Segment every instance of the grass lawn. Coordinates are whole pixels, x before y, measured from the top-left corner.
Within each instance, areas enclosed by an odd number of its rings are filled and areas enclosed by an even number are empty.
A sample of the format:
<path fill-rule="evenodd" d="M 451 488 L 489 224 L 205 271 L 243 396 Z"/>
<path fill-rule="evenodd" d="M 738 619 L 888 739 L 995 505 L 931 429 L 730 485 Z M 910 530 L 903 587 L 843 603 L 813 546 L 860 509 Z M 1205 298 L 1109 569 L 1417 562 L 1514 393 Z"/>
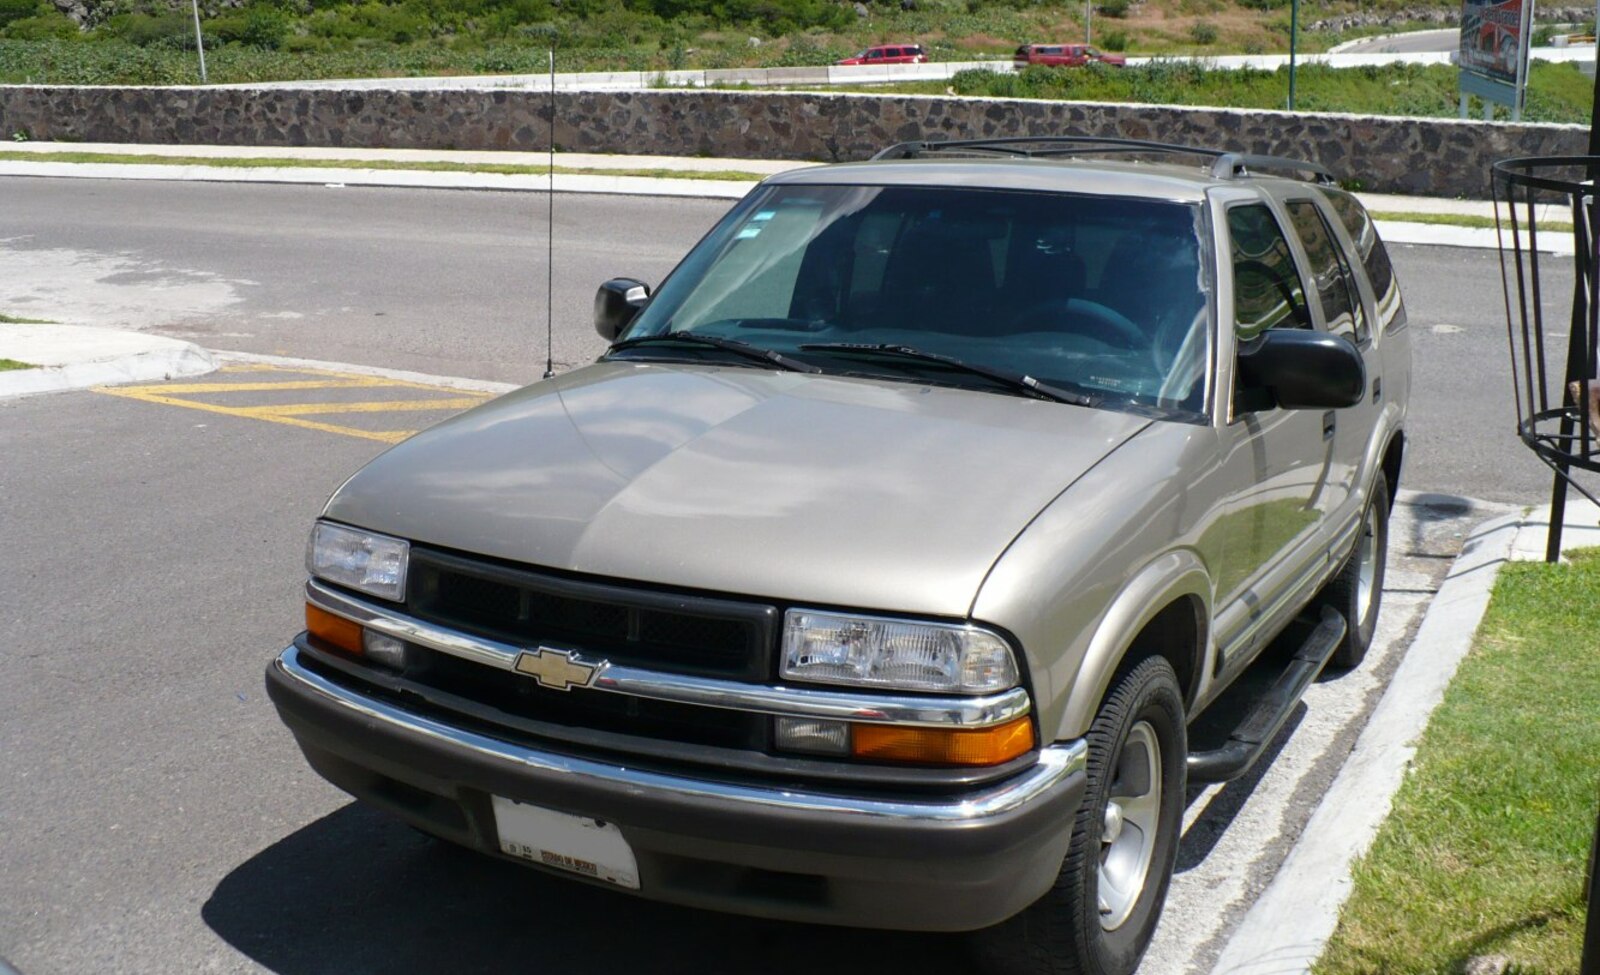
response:
<path fill-rule="evenodd" d="M 21 362 L 5 358 L 0 358 L 0 372 L 7 371 L 34 368 L 31 364 Z"/>
<path fill-rule="evenodd" d="M 1354 890 L 1315 975 L 1458 975 L 1468 958 L 1485 955 L 1505 955 L 1518 975 L 1577 973 L 1584 920 L 1583 881 L 1600 798 L 1600 549 L 1574 555 L 1571 564 L 1515 563 L 1504 567 L 1474 644 L 1420 742 L 1416 759 L 1372 848 L 1354 870 Z"/>

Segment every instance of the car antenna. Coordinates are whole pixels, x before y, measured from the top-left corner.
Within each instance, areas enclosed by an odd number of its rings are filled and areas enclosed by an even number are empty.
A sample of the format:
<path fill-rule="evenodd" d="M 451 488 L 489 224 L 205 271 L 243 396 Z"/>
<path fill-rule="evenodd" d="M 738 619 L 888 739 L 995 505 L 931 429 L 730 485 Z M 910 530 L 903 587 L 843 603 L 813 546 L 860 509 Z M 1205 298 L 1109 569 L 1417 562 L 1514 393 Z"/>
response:
<path fill-rule="evenodd" d="M 549 136 L 549 162 L 548 169 L 549 183 L 547 197 L 547 305 L 546 314 L 547 336 L 547 367 L 542 379 L 554 378 L 553 353 L 553 236 L 554 232 L 553 213 L 555 164 L 556 104 L 554 45 L 553 39 L 549 51 L 549 73 L 550 81 L 549 104 L 550 109 Z"/>

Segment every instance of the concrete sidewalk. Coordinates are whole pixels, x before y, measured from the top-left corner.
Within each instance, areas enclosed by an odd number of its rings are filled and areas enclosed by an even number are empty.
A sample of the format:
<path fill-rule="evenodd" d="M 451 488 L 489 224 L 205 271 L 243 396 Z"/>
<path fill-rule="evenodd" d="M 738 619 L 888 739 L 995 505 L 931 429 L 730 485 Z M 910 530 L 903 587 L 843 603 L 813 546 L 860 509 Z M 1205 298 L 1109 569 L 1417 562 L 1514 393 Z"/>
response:
<path fill-rule="evenodd" d="M 151 381 L 204 374 L 217 368 L 212 353 L 186 341 L 133 331 L 58 324 L 0 323 L 0 357 L 35 367 L 0 371 L 0 399 L 103 385 Z"/>
<path fill-rule="evenodd" d="M 372 168 L 370 163 L 399 166 L 445 163 L 454 166 L 523 166 L 542 171 L 550 162 L 548 152 L 522 152 L 292 147 L 185 146 L 22 142 L 6 146 L 4 151 L 42 155 L 67 152 L 122 156 L 225 160 L 260 159 L 318 162 L 319 167 L 230 166 L 188 162 L 166 164 L 150 161 L 134 163 L 0 160 L 0 175 L 83 178 L 264 182 L 338 186 L 374 186 L 619 194 L 738 199 L 765 176 L 818 163 L 798 160 L 761 160 L 556 153 L 557 168 L 590 170 L 584 174 L 534 172 L 523 174 L 413 168 Z M 1499 246 L 1496 230 L 1380 218 L 1377 225 L 1385 240 L 1395 243 L 1492 248 Z M 1373 212 L 1494 218 L 1493 202 L 1359 193 L 1360 197 Z M 1569 234 L 1555 233 L 1541 237 L 1541 250 L 1570 255 L 1572 244 Z M 1553 208 L 1540 207 L 1539 221 L 1571 219 Z M 708 179 L 694 174 L 741 174 L 746 178 Z M 321 167 L 332 162 L 349 162 L 349 166 Z M 685 173 L 682 179 L 661 173 Z"/>

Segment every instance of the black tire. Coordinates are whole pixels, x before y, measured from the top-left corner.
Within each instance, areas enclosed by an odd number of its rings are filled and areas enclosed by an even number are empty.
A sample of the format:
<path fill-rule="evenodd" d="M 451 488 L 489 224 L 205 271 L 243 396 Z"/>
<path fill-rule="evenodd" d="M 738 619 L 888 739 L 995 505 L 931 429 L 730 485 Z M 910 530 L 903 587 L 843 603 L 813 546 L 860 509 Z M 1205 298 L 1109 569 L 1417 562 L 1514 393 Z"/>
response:
<path fill-rule="evenodd" d="M 1386 565 L 1390 503 L 1387 481 L 1380 475 L 1375 481 L 1363 518 L 1361 531 L 1354 549 L 1336 576 L 1330 580 L 1319 595 L 1316 604 L 1331 607 L 1343 617 L 1346 625 L 1346 634 L 1328 661 L 1328 666 L 1339 669 L 1350 669 L 1359 665 L 1366 655 L 1373 638 L 1381 604 Z M 1370 564 L 1371 576 L 1365 575 Z"/>
<path fill-rule="evenodd" d="M 986 971 L 1011 975 L 1133 975 L 1154 934 L 1173 871 L 1184 804 L 1187 745 L 1183 698 L 1171 665 L 1162 657 L 1145 659 L 1119 677 L 1094 720 L 1088 733 L 1087 791 L 1072 824 L 1072 839 L 1056 882 L 1043 897 L 1016 917 L 974 935 L 974 945 Z M 1125 896 L 1112 896 L 1119 906 L 1103 916 L 1101 882 L 1111 855 L 1127 865 L 1127 842 L 1149 836 L 1149 862 Z M 1121 825 L 1115 842 L 1102 839 L 1110 825 L 1106 812 L 1112 798 L 1141 787 L 1153 796 L 1154 828 L 1144 834 L 1130 817 Z M 1157 744 L 1154 765 L 1160 772 L 1159 784 L 1140 769 L 1151 757 L 1146 741 Z M 1101 917 L 1118 915 L 1109 930 Z"/>

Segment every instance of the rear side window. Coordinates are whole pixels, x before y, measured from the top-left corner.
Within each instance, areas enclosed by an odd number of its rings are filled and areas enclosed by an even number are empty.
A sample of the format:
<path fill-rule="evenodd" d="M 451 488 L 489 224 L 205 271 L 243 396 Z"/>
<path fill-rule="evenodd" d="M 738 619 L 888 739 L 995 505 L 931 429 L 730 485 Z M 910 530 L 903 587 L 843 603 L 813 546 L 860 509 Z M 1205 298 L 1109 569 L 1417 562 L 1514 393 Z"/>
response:
<path fill-rule="evenodd" d="M 1290 201 L 1287 206 L 1291 221 L 1306 251 L 1322 311 L 1329 331 L 1363 343 L 1369 340 L 1369 333 L 1359 297 L 1349 265 L 1318 207 L 1310 200 Z"/>
<path fill-rule="evenodd" d="M 1240 341 L 1250 341 L 1269 328 L 1300 328 L 1309 327 L 1311 322 L 1304 291 L 1285 235 L 1269 208 L 1261 203 L 1232 206 L 1227 212 L 1234 285 L 1234 327 Z"/>
<path fill-rule="evenodd" d="M 1372 286 L 1380 321 L 1385 329 L 1404 325 L 1398 284 L 1388 254 L 1366 209 L 1354 196 L 1341 190 L 1324 188 L 1322 192 L 1330 202 L 1352 240 Z"/>

